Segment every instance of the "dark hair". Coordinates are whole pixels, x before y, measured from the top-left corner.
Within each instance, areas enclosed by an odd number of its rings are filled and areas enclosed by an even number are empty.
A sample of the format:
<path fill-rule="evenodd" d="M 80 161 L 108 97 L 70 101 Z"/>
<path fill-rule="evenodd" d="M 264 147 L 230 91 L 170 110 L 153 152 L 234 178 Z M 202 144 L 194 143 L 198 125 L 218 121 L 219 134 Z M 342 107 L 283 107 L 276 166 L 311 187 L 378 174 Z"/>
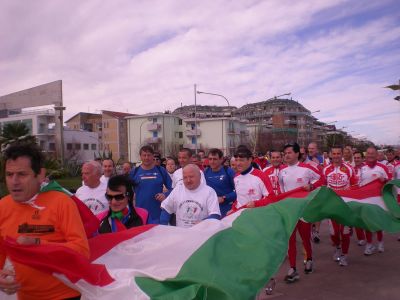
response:
<path fill-rule="evenodd" d="M 101 161 L 103 162 L 107 160 L 110 160 L 112 163 L 113 167 L 115 167 L 115 164 L 112 158 L 105 158 Z"/>
<path fill-rule="evenodd" d="M 389 147 L 388 147 L 385 152 L 386 153 L 393 153 L 394 155 L 395 151 L 393 148 Z"/>
<path fill-rule="evenodd" d="M 40 148 L 35 144 L 13 144 L 6 148 L 3 155 L 3 161 L 6 162 L 9 160 L 15 160 L 21 157 L 26 157 L 30 160 L 31 168 L 36 175 L 38 175 L 44 166 L 45 157 L 42 153 Z"/>
<path fill-rule="evenodd" d="M 209 150 L 208 155 L 218 155 L 219 158 L 222 158 L 223 157 L 223 153 L 220 149 L 216 148 L 213 148 Z"/>
<path fill-rule="evenodd" d="M 358 150 L 354 152 L 353 155 L 354 156 L 356 154 L 360 154 L 363 159 L 364 157 L 364 156 L 363 152 L 362 152 Z"/>
<path fill-rule="evenodd" d="M 187 148 L 183 148 L 178 151 L 180 152 L 186 152 L 188 154 L 189 158 L 192 157 L 193 153 L 191 150 L 192 149 Z"/>
<path fill-rule="evenodd" d="M 279 153 L 280 155 L 281 156 L 282 156 L 282 152 L 278 150 L 274 149 L 273 148 L 270 152 L 270 155 L 272 155 L 272 153 Z"/>
<path fill-rule="evenodd" d="M 142 146 L 139 151 L 139 154 L 143 154 L 141 153 L 146 152 L 153 154 L 154 154 L 154 149 L 149 145 L 144 145 L 146 146 Z"/>
<path fill-rule="evenodd" d="M 244 145 L 239 145 L 236 150 L 234 155 L 235 159 L 236 157 L 247 158 L 252 158 L 252 152 Z"/>
<path fill-rule="evenodd" d="M 294 142 L 290 143 L 289 143 L 285 145 L 284 146 L 283 151 L 286 150 L 286 149 L 291 147 L 295 153 L 300 153 L 300 147 L 298 143 Z"/>
<path fill-rule="evenodd" d="M 343 146 L 339 145 L 333 145 L 330 150 L 335 149 L 341 149 L 343 153 L 343 148 L 344 150 Z"/>
<path fill-rule="evenodd" d="M 133 206 L 133 188 L 131 180 L 124 175 L 117 175 L 110 177 L 107 186 L 107 188 L 113 191 L 117 191 L 119 187 L 123 186 L 126 188 L 126 192 L 128 197 L 128 202 L 129 206 Z"/>

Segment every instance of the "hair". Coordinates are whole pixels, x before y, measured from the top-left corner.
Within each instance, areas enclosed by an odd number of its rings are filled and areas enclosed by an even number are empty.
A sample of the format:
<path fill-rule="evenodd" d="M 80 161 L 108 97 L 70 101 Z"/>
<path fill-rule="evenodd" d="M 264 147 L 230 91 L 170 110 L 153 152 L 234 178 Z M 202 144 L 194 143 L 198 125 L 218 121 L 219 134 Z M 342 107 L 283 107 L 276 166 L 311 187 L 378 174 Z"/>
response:
<path fill-rule="evenodd" d="M 189 158 L 192 157 L 193 153 L 191 150 L 192 149 L 187 148 L 183 148 L 178 151 L 180 152 L 186 152 L 188 154 Z"/>
<path fill-rule="evenodd" d="M 285 145 L 284 146 L 283 151 L 287 149 L 288 148 L 292 148 L 295 153 L 300 153 L 300 147 L 298 143 L 294 142 L 290 143 L 289 143 Z"/>
<path fill-rule="evenodd" d="M 339 145 L 333 145 L 330 150 L 335 149 L 341 149 L 343 153 L 344 148 L 342 147 L 344 146 Z"/>
<path fill-rule="evenodd" d="M 126 189 L 126 191 L 128 199 L 128 204 L 133 207 L 133 187 L 131 181 L 126 176 L 122 175 L 116 175 L 111 177 L 110 178 L 108 182 L 107 187 L 107 188 L 113 191 L 117 191 L 119 187 L 124 186 Z"/>
<path fill-rule="evenodd" d="M 363 152 L 362 152 L 358 150 L 354 152 L 353 155 L 354 156 L 356 154 L 360 154 L 363 159 L 364 157 L 364 156 Z"/>
<path fill-rule="evenodd" d="M 3 157 L 3 161 L 6 162 L 9 160 L 15 160 L 21 157 L 26 157 L 30 160 L 31 168 L 36 175 L 38 175 L 44 166 L 45 157 L 42 153 L 40 148 L 35 144 L 11 144 L 4 152 Z"/>
<path fill-rule="evenodd" d="M 87 162 L 86 161 L 85 165 L 89 165 L 93 167 L 94 171 L 96 171 L 100 176 L 102 173 L 102 166 L 98 161 L 92 160 Z"/>
<path fill-rule="evenodd" d="M 251 158 L 253 157 L 252 153 L 248 148 L 247 146 L 243 145 L 239 145 L 236 150 L 234 156 L 236 157 Z"/>
<path fill-rule="evenodd" d="M 279 153 L 280 155 L 281 156 L 282 156 L 282 152 L 278 150 L 274 149 L 273 148 L 270 152 L 270 155 L 272 155 L 272 153 Z"/>
<path fill-rule="evenodd" d="M 213 148 L 209 150 L 208 155 L 218 155 L 219 158 L 222 158 L 223 157 L 223 153 L 220 149 L 216 148 Z"/>
<path fill-rule="evenodd" d="M 393 148 L 389 147 L 388 147 L 385 152 L 386 153 L 393 153 L 394 155 L 395 151 Z"/>
<path fill-rule="evenodd" d="M 139 151 L 139 154 L 143 154 L 141 153 L 146 152 L 153 154 L 154 156 L 154 149 L 149 145 L 144 145 L 146 146 L 142 146 Z"/>

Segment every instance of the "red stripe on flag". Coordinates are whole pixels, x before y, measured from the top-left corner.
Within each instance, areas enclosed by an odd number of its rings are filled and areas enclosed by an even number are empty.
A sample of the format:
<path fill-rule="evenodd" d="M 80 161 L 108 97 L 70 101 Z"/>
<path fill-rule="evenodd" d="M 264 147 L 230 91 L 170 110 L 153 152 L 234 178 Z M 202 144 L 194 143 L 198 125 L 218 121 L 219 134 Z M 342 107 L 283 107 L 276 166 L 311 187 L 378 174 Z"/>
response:
<path fill-rule="evenodd" d="M 5 250 L 12 260 L 50 274 L 57 273 L 63 274 L 73 283 L 75 283 L 81 279 L 83 279 L 93 285 L 104 286 L 113 282 L 114 280 L 109 274 L 105 266 L 98 264 L 92 264 L 89 259 L 73 250 L 63 246 L 54 244 L 38 245 L 21 245 L 16 243 L 14 239 L 8 238 L 1 243 Z"/>
<path fill-rule="evenodd" d="M 90 239 L 89 238 L 90 256 L 90 261 L 93 261 L 103 255 L 114 247 L 120 243 L 139 235 L 149 230 L 155 226 L 158 226 L 155 224 L 149 224 L 141 226 L 135 227 L 127 230 L 114 233 L 102 234 Z"/>

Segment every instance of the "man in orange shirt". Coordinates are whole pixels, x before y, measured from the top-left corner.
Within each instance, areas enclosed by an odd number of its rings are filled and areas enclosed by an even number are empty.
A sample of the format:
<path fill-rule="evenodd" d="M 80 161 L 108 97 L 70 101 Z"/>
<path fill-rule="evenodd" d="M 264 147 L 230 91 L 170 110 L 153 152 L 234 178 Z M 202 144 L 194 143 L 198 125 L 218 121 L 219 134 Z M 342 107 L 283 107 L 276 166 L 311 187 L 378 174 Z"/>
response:
<path fill-rule="evenodd" d="M 40 193 L 40 187 L 45 178 L 44 159 L 40 150 L 34 145 L 14 145 L 5 150 L 4 156 L 6 184 L 10 194 L 0 201 L 0 236 L 3 240 L 7 237 L 15 238 L 17 243 L 24 245 L 49 245 L 54 244 L 63 246 L 89 257 L 89 248 L 84 229 L 78 210 L 74 202 L 65 194 L 55 191 L 44 192 Z M 0 290 L 9 295 L 17 293 L 19 299 L 79 299 L 80 293 L 67 286 L 51 275 L 19 263 L 10 260 L 5 250 L 0 250 Z"/>

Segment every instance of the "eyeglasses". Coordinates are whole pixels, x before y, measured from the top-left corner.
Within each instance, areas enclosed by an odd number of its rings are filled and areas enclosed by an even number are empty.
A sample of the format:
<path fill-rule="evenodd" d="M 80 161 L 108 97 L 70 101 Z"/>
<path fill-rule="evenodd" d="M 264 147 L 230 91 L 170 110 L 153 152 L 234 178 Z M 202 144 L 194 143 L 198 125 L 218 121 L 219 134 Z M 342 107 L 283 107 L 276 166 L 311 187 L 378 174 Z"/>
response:
<path fill-rule="evenodd" d="M 128 194 L 126 193 L 124 194 L 110 195 L 106 193 L 105 196 L 105 197 L 108 201 L 112 201 L 112 199 L 115 199 L 116 201 L 120 201 L 124 200 L 127 195 L 128 197 Z"/>

